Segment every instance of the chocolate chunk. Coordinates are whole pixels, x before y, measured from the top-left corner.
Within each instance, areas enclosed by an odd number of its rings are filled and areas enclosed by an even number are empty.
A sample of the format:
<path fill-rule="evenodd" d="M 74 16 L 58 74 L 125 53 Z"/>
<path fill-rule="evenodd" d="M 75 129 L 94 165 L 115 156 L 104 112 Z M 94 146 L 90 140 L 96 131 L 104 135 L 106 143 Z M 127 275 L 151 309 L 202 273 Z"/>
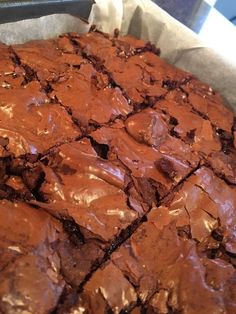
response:
<path fill-rule="evenodd" d="M 44 180 L 44 173 L 43 173 L 41 168 L 37 167 L 39 168 L 31 169 L 27 169 L 23 170 L 22 177 L 25 183 L 30 190 L 34 190 L 39 188 L 43 182 Z"/>
<path fill-rule="evenodd" d="M 186 134 L 187 139 L 190 144 L 191 144 L 195 141 L 194 140 L 196 129 L 193 129 L 188 132 Z"/>

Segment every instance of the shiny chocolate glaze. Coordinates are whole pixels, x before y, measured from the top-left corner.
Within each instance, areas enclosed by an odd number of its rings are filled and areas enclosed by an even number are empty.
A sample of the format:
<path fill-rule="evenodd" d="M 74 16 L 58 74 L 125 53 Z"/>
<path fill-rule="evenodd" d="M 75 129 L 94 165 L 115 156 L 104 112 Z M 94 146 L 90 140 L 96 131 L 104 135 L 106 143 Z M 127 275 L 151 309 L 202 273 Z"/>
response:
<path fill-rule="evenodd" d="M 175 68 L 160 57 L 160 50 L 153 45 L 131 36 L 120 36 L 117 30 L 111 36 L 93 28 L 86 34 L 68 33 L 55 39 L 34 41 L 10 47 L 0 43 L 0 298 L 0 314 L 43 314 L 164 313 L 204 314 L 215 313 L 236 313 L 236 119 L 230 109 L 225 106 L 218 92 L 185 71 Z"/>

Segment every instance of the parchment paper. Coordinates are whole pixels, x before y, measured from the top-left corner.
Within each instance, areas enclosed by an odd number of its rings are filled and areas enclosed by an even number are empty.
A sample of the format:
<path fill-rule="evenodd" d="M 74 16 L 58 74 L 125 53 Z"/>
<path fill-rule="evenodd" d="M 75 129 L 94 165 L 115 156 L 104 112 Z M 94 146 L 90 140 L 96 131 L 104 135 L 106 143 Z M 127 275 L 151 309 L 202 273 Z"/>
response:
<path fill-rule="evenodd" d="M 66 14 L 57 14 L 43 17 L 38 19 L 34 19 L 0 25 L 0 41 L 9 44 L 23 43 L 30 40 L 52 38 L 69 31 L 81 32 L 86 32 L 92 24 L 96 24 L 99 29 L 112 34 L 115 28 L 120 29 L 122 34 L 131 34 L 137 37 L 150 41 L 161 48 L 162 57 L 166 58 L 169 62 L 177 66 L 193 73 L 201 79 L 220 91 L 232 108 L 236 109 L 236 60 L 231 60 L 207 47 L 207 45 L 202 43 L 197 35 L 169 15 L 150 0 L 96 0 L 96 4 L 93 5 L 90 15 L 89 20 L 90 25 L 88 25 L 77 18 Z"/>

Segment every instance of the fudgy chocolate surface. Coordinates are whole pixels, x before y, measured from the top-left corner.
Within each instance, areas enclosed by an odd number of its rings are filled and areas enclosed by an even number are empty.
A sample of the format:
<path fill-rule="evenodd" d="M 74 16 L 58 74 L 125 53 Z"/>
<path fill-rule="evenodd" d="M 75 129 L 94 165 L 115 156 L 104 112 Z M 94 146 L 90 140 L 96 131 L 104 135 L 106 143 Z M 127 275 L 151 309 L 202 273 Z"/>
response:
<path fill-rule="evenodd" d="M 70 33 L 53 40 L 41 40 L 13 46 L 0 45 L 0 303 L 0 313 L 72 314 L 139 313 L 183 314 L 236 313 L 236 119 L 230 109 L 225 106 L 219 94 L 191 74 L 171 66 L 159 57 L 160 51 L 151 44 L 129 36 L 109 35 L 93 30 L 87 34 Z"/>

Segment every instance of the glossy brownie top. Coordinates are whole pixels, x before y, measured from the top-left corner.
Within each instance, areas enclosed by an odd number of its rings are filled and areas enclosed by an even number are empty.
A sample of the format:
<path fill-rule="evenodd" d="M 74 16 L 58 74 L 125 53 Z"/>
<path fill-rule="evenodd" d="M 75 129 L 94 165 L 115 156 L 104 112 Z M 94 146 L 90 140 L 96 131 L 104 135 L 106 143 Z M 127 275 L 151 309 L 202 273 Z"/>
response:
<path fill-rule="evenodd" d="M 36 41 L 14 46 L 0 45 L 0 217 L 0 313 L 97 313 L 194 313 L 234 313 L 236 308 L 236 119 L 230 109 L 224 105 L 219 93 L 192 75 L 169 64 L 159 56 L 160 50 L 150 44 L 130 36 L 108 35 L 93 29 L 87 34 L 65 34 L 56 39 Z"/>

